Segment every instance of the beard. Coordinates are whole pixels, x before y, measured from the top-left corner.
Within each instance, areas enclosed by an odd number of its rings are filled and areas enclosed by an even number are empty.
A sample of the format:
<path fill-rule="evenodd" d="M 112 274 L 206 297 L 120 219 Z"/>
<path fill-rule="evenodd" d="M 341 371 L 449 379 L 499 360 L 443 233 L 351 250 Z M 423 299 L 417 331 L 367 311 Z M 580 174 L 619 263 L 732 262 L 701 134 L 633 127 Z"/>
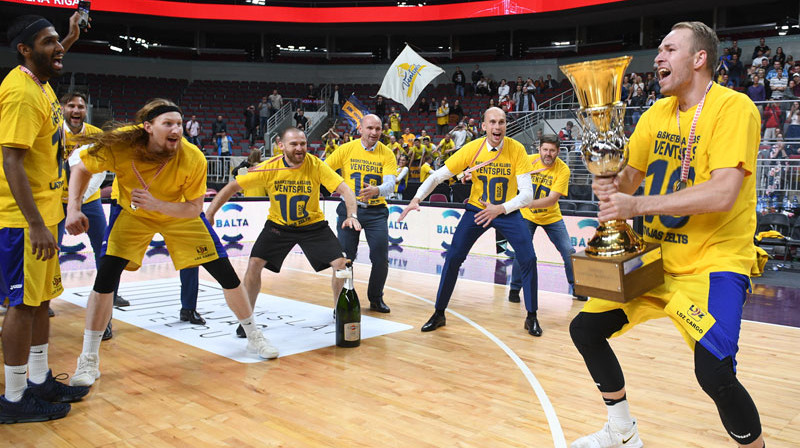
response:
<path fill-rule="evenodd" d="M 178 141 L 176 148 L 172 150 L 165 146 L 164 146 L 163 150 L 157 152 L 149 150 L 146 145 L 139 145 L 135 146 L 135 159 L 143 162 L 158 163 L 165 163 L 174 158 L 178 151 L 181 149 L 182 141 Z"/>
<path fill-rule="evenodd" d="M 49 79 L 59 76 L 61 73 L 60 69 L 55 69 L 52 64 L 51 56 L 45 53 L 39 52 L 33 52 L 31 56 L 31 60 L 37 71 Z"/>

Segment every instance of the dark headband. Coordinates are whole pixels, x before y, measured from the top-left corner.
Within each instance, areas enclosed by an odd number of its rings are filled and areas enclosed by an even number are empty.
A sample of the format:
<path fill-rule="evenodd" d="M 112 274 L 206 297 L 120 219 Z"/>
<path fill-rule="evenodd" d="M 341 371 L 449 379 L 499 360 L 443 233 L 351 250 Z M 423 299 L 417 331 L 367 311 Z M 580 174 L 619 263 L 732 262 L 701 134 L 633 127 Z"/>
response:
<path fill-rule="evenodd" d="M 152 109 L 145 117 L 144 121 L 151 121 L 158 116 L 170 112 L 176 112 L 181 113 L 181 109 L 176 106 L 170 105 L 159 105 Z"/>
<path fill-rule="evenodd" d="M 30 24 L 26 27 L 12 40 L 11 44 L 11 48 L 16 51 L 18 43 L 23 43 L 27 41 L 34 36 L 40 31 L 45 28 L 54 26 L 45 18 L 40 18 Z"/>

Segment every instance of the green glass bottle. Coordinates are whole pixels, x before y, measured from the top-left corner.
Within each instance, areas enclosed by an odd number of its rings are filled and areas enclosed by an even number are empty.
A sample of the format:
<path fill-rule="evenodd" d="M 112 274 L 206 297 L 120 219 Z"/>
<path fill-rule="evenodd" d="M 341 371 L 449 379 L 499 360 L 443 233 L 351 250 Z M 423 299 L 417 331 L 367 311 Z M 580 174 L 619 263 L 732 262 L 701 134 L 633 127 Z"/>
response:
<path fill-rule="evenodd" d="M 345 283 L 339 295 L 336 306 L 336 345 L 342 347 L 356 347 L 360 345 L 361 337 L 361 324 L 360 304 L 354 287 L 352 267 L 352 263 L 348 263 L 347 268 L 336 272 L 337 278 L 345 278 Z"/>

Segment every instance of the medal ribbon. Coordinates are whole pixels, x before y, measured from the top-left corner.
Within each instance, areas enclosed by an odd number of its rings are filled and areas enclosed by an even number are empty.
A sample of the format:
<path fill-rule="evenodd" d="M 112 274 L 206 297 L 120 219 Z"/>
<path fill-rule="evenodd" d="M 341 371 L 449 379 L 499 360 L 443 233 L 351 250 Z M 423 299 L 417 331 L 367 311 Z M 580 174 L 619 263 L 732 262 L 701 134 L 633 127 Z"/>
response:
<path fill-rule="evenodd" d="M 709 82 L 709 83 L 701 100 L 698 105 L 690 128 L 690 132 L 688 137 L 687 144 L 684 150 L 680 178 L 679 189 L 685 187 L 690 166 L 691 150 L 694 144 L 696 127 L 698 120 L 703 108 L 706 97 L 713 84 L 713 80 Z M 679 105 L 676 105 L 676 121 L 677 121 L 679 136 L 681 133 L 680 124 Z"/>
<path fill-rule="evenodd" d="M 297 166 L 289 167 L 283 167 L 263 169 L 256 169 L 256 167 L 251 168 L 247 169 L 247 173 L 257 172 L 265 172 L 285 170 L 292 170 L 301 168 L 305 162 L 305 156 L 303 162 Z M 280 159 L 284 158 L 283 154 L 271 158 L 263 165 L 266 166 Z M 242 173 L 240 168 L 239 176 L 246 173 Z"/>
<path fill-rule="evenodd" d="M 53 116 L 57 116 L 58 113 L 46 91 L 43 84 L 33 72 L 20 64 L 19 69 L 33 80 L 41 90 L 46 99 L 47 103 L 50 105 Z M 61 177 L 64 166 L 64 148 L 62 139 L 64 136 L 63 130 L 59 129 L 59 136 L 57 150 L 57 158 L 59 170 L 59 178 Z"/>
<path fill-rule="evenodd" d="M 167 162 L 163 162 L 158 168 L 158 169 L 154 175 L 151 179 L 149 184 L 145 182 L 141 175 L 135 166 L 134 161 L 131 161 L 132 170 L 145 191 L 148 191 L 150 187 L 166 166 Z"/>
<path fill-rule="evenodd" d="M 498 158 L 502 152 L 504 145 L 504 140 L 500 147 L 501 148 L 497 148 L 497 154 L 492 158 L 473 167 L 467 169 L 457 175 L 457 179 L 461 180 L 468 174 L 490 164 Z M 479 148 L 476 152 L 470 164 L 475 163 L 475 162 L 485 146 L 488 137 L 484 139 Z"/>
<path fill-rule="evenodd" d="M 131 162 L 132 169 L 134 173 L 144 190 L 148 191 L 150 187 L 155 180 L 163 170 L 168 162 L 163 162 L 158 168 L 155 174 L 151 179 L 149 184 L 145 183 L 141 175 L 135 166 L 133 159 Z M 133 211 L 137 210 L 138 206 L 137 208 L 131 201 L 130 206 Z"/>

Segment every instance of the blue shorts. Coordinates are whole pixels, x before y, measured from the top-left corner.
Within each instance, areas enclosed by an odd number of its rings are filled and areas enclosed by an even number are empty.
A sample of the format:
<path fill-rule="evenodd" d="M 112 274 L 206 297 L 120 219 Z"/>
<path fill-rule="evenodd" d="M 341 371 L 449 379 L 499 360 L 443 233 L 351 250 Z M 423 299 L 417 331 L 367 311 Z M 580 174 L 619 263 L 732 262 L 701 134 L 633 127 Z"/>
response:
<path fill-rule="evenodd" d="M 621 309 L 625 312 L 629 322 L 611 337 L 621 335 L 636 325 L 655 318 L 669 316 L 691 348 L 698 342 L 720 359 L 731 357 L 735 362 L 741 325 L 742 311 L 750 286 L 749 276 L 730 272 L 713 272 L 705 274 L 674 276 L 665 274 L 665 283 L 642 296 L 623 304 L 594 298 L 587 302 L 582 311 L 592 313 Z"/>

